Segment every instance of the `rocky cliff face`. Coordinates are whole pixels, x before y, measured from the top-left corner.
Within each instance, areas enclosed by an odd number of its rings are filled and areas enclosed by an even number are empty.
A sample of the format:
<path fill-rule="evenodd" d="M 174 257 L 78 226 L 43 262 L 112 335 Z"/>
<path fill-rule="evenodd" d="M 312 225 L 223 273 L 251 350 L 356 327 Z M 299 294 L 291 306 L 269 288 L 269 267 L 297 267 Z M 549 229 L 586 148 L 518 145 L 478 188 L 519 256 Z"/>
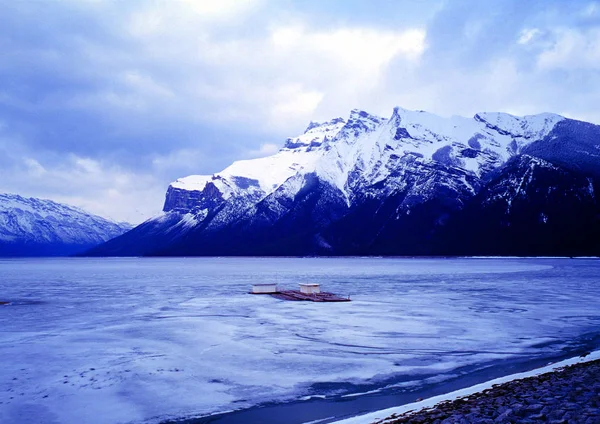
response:
<path fill-rule="evenodd" d="M 47 200 L 28 198 L 10 194 L 0 194 L 0 256 L 52 256 L 73 254 L 90 248 L 120 235 L 132 227 L 128 224 L 123 223 L 118 224 L 73 207 Z"/>
<path fill-rule="evenodd" d="M 552 253 L 536 244 L 530 249 L 515 249 L 522 240 L 515 231 L 502 243 L 503 249 L 493 249 L 496 233 L 505 231 L 507 222 L 523 222 L 524 229 L 532 219 L 542 222 L 536 237 L 549 238 L 558 231 L 552 222 L 569 220 L 568 216 L 557 211 L 557 204 L 572 204 L 580 222 L 590 230 L 598 225 L 596 197 L 569 196 L 562 198 L 556 195 L 565 191 L 578 193 L 590 184 L 595 188 L 600 166 L 600 127 L 550 114 L 519 117 L 501 113 L 478 113 L 472 118 L 455 117 L 443 118 L 424 112 L 395 108 L 389 120 L 354 109 L 347 119 L 338 118 L 322 123 L 312 122 L 301 136 L 288 139 L 278 153 L 270 157 L 236 162 L 221 172 L 210 176 L 191 176 L 177 180 L 168 189 L 163 214 L 91 253 L 98 254 L 203 255 L 245 254 L 249 255 L 376 254 L 476 254 L 521 251 L 526 254 Z M 560 252 L 600 253 L 597 242 L 591 240 L 584 249 L 566 248 Z M 514 207 L 505 208 L 502 199 L 514 199 Z M 478 228 L 482 236 L 473 238 L 471 228 Z"/>

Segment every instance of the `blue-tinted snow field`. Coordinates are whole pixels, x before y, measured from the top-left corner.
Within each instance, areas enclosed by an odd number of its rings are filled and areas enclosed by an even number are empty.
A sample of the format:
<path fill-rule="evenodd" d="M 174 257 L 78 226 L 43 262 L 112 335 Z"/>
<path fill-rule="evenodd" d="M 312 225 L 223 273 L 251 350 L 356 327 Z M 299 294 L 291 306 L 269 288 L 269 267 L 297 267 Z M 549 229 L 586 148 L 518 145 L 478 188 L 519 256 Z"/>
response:
<path fill-rule="evenodd" d="M 185 258 L 177 259 L 45 259 L 0 261 L 0 300 L 12 303 L 0 306 L 0 423 L 91 423 L 155 422 L 249 408 L 276 401 L 318 411 L 316 419 L 339 414 L 335 408 L 328 409 L 322 398 L 338 401 L 365 411 L 387 405 L 356 401 L 404 393 L 412 401 L 412 394 L 427 386 L 432 394 L 451 381 L 473 375 L 511 373 L 510 364 L 544 362 L 597 347 L 600 324 L 600 261 L 589 259 L 411 259 L 352 258 L 340 259 Z M 290 302 L 247 294 L 252 283 L 276 282 L 294 290 L 299 282 L 319 282 L 324 290 L 353 298 L 347 303 Z M 302 417 L 289 415 L 278 422 L 302 422 Z M 271 420 L 282 405 L 271 405 Z M 254 414 L 239 420 L 252 423 Z"/>

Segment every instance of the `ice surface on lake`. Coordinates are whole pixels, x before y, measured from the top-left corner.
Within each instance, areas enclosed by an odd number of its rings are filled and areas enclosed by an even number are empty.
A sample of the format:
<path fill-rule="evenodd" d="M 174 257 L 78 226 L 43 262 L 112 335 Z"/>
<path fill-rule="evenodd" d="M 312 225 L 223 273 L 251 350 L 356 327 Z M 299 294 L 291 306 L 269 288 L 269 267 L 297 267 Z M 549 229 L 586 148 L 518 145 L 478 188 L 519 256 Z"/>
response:
<path fill-rule="evenodd" d="M 0 301 L 12 302 L 0 307 L 0 423 L 92 423 L 152 422 L 167 418 L 194 416 L 247 407 L 270 400 L 289 400 L 343 392 L 343 385 L 321 383 L 383 383 L 398 375 L 412 382 L 441 380 L 455 374 L 459 368 L 497 359 L 542 355 L 598 328 L 600 313 L 598 307 L 600 262 L 596 260 L 540 259 L 404 259 L 350 258 L 344 259 L 180 258 L 176 259 L 37 259 L 0 261 Z M 285 302 L 268 296 L 247 295 L 252 283 L 276 282 L 291 289 L 301 282 L 320 282 L 323 290 L 353 297 L 350 303 Z"/>

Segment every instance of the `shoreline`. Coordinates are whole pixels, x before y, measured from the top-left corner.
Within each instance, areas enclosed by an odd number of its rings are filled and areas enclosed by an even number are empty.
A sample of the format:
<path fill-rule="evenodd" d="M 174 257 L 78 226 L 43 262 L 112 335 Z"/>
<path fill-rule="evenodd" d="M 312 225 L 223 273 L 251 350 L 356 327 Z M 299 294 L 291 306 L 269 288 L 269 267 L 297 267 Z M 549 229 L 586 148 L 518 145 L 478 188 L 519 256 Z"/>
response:
<path fill-rule="evenodd" d="M 587 347 L 582 346 L 568 354 L 554 355 L 550 357 L 508 362 L 499 361 L 490 367 L 487 366 L 458 378 L 423 386 L 419 389 L 400 393 L 395 390 L 386 390 L 366 388 L 366 390 L 344 395 L 331 397 L 316 395 L 290 401 L 271 402 L 246 408 L 215 413 L 201 416 L 175 417 L 165 417 L 158 421 L 162 424 L 245 424 L 249 422 L 259 422 L 267 424 L 279 424 L 283 417 L 292 424 L 342 423 L 347 424 L 371 424 L 394 413 L 398 414 L 427 407 L 430 408 L 439 402 L 466 396 L 490 388 L 492 385 L 540 374 L 574 363 L 583 362 L 600 358 L 600 346 L 595 344 Z M 578 356 L 591 351 L 595 352 L 583 358 Z M 420 398 L 425 399 L 419 402 L 413 401 Z"/>
<path fill-rule="evenodd" d="M 505 392 L 508 385 L 526 383 L 542 376 L 557 376 L 575 366 L 584 367 L 594 364 L 600 369 L 600 349 L 587 355 L 575 357 L 529 371 L 498 378 L 463 389 L 408 404 L 381 410 L 333 422 L 337 424 L 388 424 L 426 422 L 431 422 L 441 419 L 441 415 L 445 415 L 443 419 L 469 420 L 459 410 L 458 405 L 467 405 L 476 409 L 477 400 L 488 395 L 494 396 L 500 390 Z M 532 408 L 530 412 L 541 412 L 536 403 L 536 408 Z M 509 419 L 508 414 L 504 417 L 497 417 L 501 423 L 503 419 Z M 503 413 L 510 409 L 514 412 L 513 408 L 507 408 Z M 518 407 L 524 405 L 515 403 Z M 558 418 L 556 422 L 562 422 Z"/>

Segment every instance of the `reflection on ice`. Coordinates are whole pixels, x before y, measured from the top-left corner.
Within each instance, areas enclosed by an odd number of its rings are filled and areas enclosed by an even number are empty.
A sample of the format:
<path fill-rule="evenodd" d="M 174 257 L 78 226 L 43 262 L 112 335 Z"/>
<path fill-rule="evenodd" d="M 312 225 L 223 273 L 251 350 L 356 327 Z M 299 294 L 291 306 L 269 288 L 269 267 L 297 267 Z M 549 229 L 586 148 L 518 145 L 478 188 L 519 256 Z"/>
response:
<path fill-rule="evenodd" d="M 530 260 L 443 259 L 338 259 L 184 258 L 180 259 L 69 259 L 0 261 L 2 297 L 31 303 L 0 310 L 0 423 L 16 423 L 35 417 L 44 422 L 89 423 L 139 422 L 212 413 L 251 406 L 266 401 L 338 395 L 353 395 L 353 391 L 369 392 L 392 387 L 402 390 L 415 385 L 446 379 L 459 372 L 500 359 L 543 356 L 561 349 L 586 332 L 597 331 L 600 314 L 596 308 L 600 288 L 595 280 L 600 266 L 593 260 L 540 259 Z M 276 282 L 294 289 L 299 282 L 319 282 L 324 290 L 353 297 L 349 303 L 286 302 L 267 296 L 247 295 L 250 285 L 257 282 Z"/>

